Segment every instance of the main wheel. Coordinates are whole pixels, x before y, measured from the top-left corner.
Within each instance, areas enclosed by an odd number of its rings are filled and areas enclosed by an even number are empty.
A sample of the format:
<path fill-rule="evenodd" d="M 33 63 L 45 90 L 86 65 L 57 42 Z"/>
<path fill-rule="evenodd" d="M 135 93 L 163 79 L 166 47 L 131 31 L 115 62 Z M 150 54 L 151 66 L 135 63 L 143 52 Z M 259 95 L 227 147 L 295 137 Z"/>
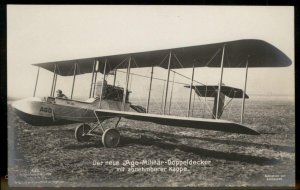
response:
<path fill-rule="evenodd" d="M 104 147 L 111 148 L 115 147 L 119 144 L 120 138 L 120 134 L 118 130 L 113 128 L 111 128 L 106 130 L 105 130 L 102 136 L 102 142 L 104 146 Z"/>
<path fill-rule="evenodd" d="M 80 125 L 76 127 L 75 132 L 75 138 L 76 138 L 78 142 L 84 142 L 88 141 L 91 137 L 92 136 L 86 135 L 91 129 L 91 127 L 87 124 L 80 124 Z"/>

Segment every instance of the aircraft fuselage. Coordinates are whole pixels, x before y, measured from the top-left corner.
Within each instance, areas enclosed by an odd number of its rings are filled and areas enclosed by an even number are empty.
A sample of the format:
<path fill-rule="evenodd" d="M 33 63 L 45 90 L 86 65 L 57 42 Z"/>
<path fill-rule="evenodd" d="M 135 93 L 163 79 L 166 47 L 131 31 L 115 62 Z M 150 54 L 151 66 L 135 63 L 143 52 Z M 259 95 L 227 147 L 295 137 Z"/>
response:
<path fill-rule="evenodd" d="M 83 123 L 96 122 L 97 120 L 94 114 L 94 110 L 99 108 L 99 99 L 89 102 L 85 102 L 67 99 L 63 99 L 50 97 L 44 98 L 32 97 L 17 101 L 12 104 L 14 111 L 21 119 L 30 124 L 36 126 L 62 125 L 74 123 Z M 120 101 L 108 100 L 102 100 L 100 107 L 102 109 L 108 109 L 115 110 L 119 111 L 124 109 L 124 107 Z M 127 112 L 130 108 L 130 103 L 125 103 L 125 109 Z M 104 120 L 108 118 L 102 118 Z"/>

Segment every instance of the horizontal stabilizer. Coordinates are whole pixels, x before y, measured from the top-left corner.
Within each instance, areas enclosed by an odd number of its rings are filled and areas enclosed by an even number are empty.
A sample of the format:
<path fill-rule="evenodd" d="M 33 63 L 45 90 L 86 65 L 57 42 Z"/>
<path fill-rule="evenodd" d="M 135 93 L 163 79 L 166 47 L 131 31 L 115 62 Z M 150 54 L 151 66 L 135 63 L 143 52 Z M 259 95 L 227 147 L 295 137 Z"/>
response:
<path fill-rule="evenodd" d="M 218 92 L 218 86 L 216 85 L 197 85 L 199 86 L 194 86 L 192 87 L 195 91 L 198 96 L 205 97 L 216 97 Z M 236 88 L 228 86 L 222 86 L 221 88 L 221 92 L 226 96 L 230 98 L 243 98 L 243 90 L 241 89 Z M 246 94 L 245 93 L 245 98 L 247 99 L 250 97 Z M 190 88 L 190 86 L 185 86 L 186 88 Z"/>
<path fill-rule="evenodd" d="M 221 120 L 198 118 L 186 117 L 182 117 L 167 115 L 152 114 L 142 113 L 127 112 L 108 110 L 99 109 L 94 111 L 101 121 L 101 118 L 114 117 L 122 117 L 128 119 L 141 121 L 157 123 L 157 124 L 173 126 L 177 127 L 181 127 L 201 129 L 219 131 L 237 133 L 241 134 L 258 135 L 258 132 L 243 125 L 229 121 Z"/>

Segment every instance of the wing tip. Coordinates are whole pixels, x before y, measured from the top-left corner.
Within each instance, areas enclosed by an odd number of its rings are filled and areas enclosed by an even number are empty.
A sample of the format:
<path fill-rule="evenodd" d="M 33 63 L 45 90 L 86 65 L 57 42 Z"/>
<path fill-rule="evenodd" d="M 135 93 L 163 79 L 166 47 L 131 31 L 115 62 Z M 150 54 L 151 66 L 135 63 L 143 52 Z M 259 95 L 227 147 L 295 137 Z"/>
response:
<path fill-rule="evenodd" d="M 260 133 L 252 129 L 249 128 L 247 128 L 251 130 L 249 131 L 250 133 L 248 134 L 253 135 L 260 135 Z"/>
<path fill-rule="evenodd" d="M 242 129 L 240 132 L 241 133 L 251 135 L 259 135 L 261 134 L 257 131 L 253 129 L 248 127 L 241 124 L 235 123 L 238 125 L 243 128 Z"/>

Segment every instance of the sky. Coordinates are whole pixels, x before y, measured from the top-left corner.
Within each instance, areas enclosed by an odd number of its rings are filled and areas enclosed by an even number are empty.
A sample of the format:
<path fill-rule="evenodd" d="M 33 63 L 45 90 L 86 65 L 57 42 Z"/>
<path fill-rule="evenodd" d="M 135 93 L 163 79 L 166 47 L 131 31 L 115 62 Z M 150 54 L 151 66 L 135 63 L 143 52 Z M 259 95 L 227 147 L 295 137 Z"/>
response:
<path fill-rule="evenodd" d="M 49 5 L 7 5 L 7 84 L 9 97 L 29 97 L 33 95 L 37 69 L 30 64 L 117 54 L 155 50 L 213 43 L 244 39 L 260 39 L 272 44 L 286 54 L 293 62 L 291 66 L 283 68 L 249 68 L 247 87 L 247 94 L 252 95 L 294 95 L 294 11 L 293 7 L 239 6 L 115 6 Z M 205 84 L 218 84 L 220 76 L 220 68 L 195 68 L 195 79 Z M 243 88 L 244 84 L 245 69 L 235 69 L 225 68 L 224 72 L 223 83 L 234 87 Z M 91 74 L 77 76 L 73 95 L 82 99 L 88 98 L 91 78 Z M 133 76 L 130 87 L 134 98 L 144 98 L 148 96 L 149 80 Z M 49 96 L 53 73 L 41 69 L 37 89 L 37 96 Z M 70 96 L 72 81 L 72 77 L 64 77 L 58 76 L 57 88 L 62 89 L 66 95 Z M 164 82 L 154 81 L 153 86 L 153 99 L 161 97 Z M 187 96 L 189 91 L 180 85 L 174 85 L 174 97 Z M 167 70 L 160 68 L 155 68 L 154 76 L 166 79 Z M 132 69 L 131 73 L 150 75 L 150 67 L 141 69 Z M 118 73 L 117 84 L 123 87 L 125 74 Z M 185 75 L 191 75 L 192 69 L 181 69 L 176 71 Z M 174 80 L 186 83 L 191 82 L 177 75 Z M 112 76 L 109 76 L 108 82 L 112 83 Z"/>

